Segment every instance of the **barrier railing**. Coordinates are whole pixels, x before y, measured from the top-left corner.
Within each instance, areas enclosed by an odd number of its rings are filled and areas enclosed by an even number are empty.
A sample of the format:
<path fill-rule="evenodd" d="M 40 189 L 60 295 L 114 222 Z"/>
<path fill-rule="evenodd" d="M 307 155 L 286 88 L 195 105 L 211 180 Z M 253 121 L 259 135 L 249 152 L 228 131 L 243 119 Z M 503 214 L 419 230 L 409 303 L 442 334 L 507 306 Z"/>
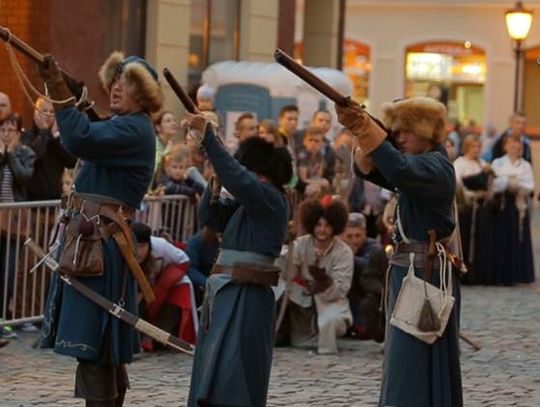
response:
<path fill-rule="evenodd" d="M 30 236 L 42 247 L 48 247 L 55 233 L 55 226 L 61 214 L 60 200 L 8 203 L 0 203 L 0 324 L 18 325 L 27 322 L 36 322 L 42 319 L 50 278 L 50 271 L 44 266 L 40 266 L 33 273 L 29 272 L 37 262 L 37 258 L 24 246 L 24 241 Z M 141 208 L 135 215 L 135 220 L 149 224 L 155 234 L 166 232 L 175 240 L 187 241 L 196 229 L 196 203 L 186 196 L 176 195 L 175 196 L 149 197 L 144 201 Z"/>

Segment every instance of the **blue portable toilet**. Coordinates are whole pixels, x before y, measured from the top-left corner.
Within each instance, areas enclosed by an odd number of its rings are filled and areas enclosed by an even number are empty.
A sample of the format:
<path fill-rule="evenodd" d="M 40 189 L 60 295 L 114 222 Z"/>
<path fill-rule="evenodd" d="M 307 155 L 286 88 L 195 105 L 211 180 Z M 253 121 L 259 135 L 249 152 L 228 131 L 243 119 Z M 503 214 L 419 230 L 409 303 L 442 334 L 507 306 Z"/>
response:
<path fill-rule="evenodd" d="M 280 109 L 286 105 L 298 105 L 300 113 L 299 127 L 304 127 L 311 119 L 314 112 L 322 107 L 328 109 L 333 116 L 335 129 L 340 127 L 337 123 L 332 101 L 322 95 L 277 63 L 225 61 L 211 65 L 203 72 L 202 81 L 216 89 L 215 107 L 224 122 L 221 123 L 226 139 L 233 137 L 234 123 L 239 115 L 245 112 L 251 112 L 255 114 L 258 120 L 271 119 L 277 121 Z M 312 72 L 345 96 L 351 95 L 353 91 L 353 85 L 346 74 L 338 70 L 327 68 L 307 68 Z"/>

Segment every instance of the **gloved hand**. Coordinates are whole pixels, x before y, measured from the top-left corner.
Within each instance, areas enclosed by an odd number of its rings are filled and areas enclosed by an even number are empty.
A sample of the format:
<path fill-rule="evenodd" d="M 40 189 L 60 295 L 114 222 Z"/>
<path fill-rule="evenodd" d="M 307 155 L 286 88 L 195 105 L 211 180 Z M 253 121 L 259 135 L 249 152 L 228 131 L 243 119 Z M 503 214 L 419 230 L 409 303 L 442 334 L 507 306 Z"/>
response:
<path fill-rule="evenodd" d="M 355 137 L 364 154 L 368 155 L 381 144 L 382 144 L 387 136 L 386 131 L 379 126 L 357 102 L 350 100 L 347 106 L 342 106 L 336 105 L 336 112 L 338 117 L 338 121 L 350 130 Z"/>
<path fill-rule="evenodd" d="M 52 55 L 46 53 L 43 63 L 39 65 L 39 72 L 41 77 L 45 83 L 49 83 L 56 82 L 63 80 L 61 72 L 59 67 L 56 61 Z"/>
<path fill-rule="evenodd" d="M 325 268 L 314 265 L 310 265 L 309 267 L 308 265 L 308 271 L 315 281 L 321 281 L 328 277 Z"/>
<path fill-rule="evenodd" d="M 63 101 L 63 103 L 54 103 L 55 112 L 75 105 L 75 99 L 72 94 L 63 78 L 59 66 L 51 54 L 45 55 L 43 63 L 39 67 L 39 74 L 47 86 L 49 96 L 52 100 Z"/>
<path fill-rule="evenodd" d="M 369 117 L 365 111 L 358 103 L 353 100 L 349 100 L 348 106 L 342 106 L 336 105 L 336 110 L 338 121 L 346 127 L 355 135 L 364 127 L 366 123 L 369 119 Z"/>

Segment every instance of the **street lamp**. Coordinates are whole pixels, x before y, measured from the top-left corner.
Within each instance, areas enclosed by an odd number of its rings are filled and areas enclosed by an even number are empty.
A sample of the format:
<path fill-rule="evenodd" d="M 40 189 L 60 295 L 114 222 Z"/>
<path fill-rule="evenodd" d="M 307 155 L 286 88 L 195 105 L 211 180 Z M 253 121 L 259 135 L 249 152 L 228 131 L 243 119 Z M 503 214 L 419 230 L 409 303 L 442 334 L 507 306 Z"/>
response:
<path fill-rule="evenodd" d="M 523 7 L 522 1 L 517 1 L 513 8 L 505 12 L 505 16 L 506 24 L 509 35 L 515 44 L 514 51 L 516 61 L 515 64 L 514 113 L 519 110 L 518 102 L 519 84 L 520 65 L 523 53 L 522 44 L 527 37 L 532 23 L 532 11 L 528 10 Z"/>

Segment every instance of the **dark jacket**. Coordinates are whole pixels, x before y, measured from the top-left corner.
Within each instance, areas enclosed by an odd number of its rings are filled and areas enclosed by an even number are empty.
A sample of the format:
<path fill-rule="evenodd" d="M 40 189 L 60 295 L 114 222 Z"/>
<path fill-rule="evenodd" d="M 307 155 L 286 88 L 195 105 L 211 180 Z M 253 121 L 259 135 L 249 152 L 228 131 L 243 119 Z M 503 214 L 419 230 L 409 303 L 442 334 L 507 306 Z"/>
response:
<path fill-rule="evenodd" d="M 27 198 L 27 185 L 32 176 L 34 169 L 35 154 L 33 150 L 19 143 L 19 145 L 14 153 L 8 152 L 0 153 L 0 186 L 3 180 L 3 168 L 6 164 L 10 169 L 13 176 L 13 181 L 12 188 L 15 201 L 25 201 Z"/>
<path fill-rule="evenodd" d="M 60 137 L 54 137 L 49 130 L 40 130 L 34 125 L 32 129 L 25 131 L 21 137 L 21 142 L 32 149 L 35 153 L 34 172 L 27 185 L 28 200 L 40 200 L 59 199 L 62 191 L 62 175 L 65 168 L 72 168 L 76 162 L 76 158 L 67 152 L 61 142 Z"/>

